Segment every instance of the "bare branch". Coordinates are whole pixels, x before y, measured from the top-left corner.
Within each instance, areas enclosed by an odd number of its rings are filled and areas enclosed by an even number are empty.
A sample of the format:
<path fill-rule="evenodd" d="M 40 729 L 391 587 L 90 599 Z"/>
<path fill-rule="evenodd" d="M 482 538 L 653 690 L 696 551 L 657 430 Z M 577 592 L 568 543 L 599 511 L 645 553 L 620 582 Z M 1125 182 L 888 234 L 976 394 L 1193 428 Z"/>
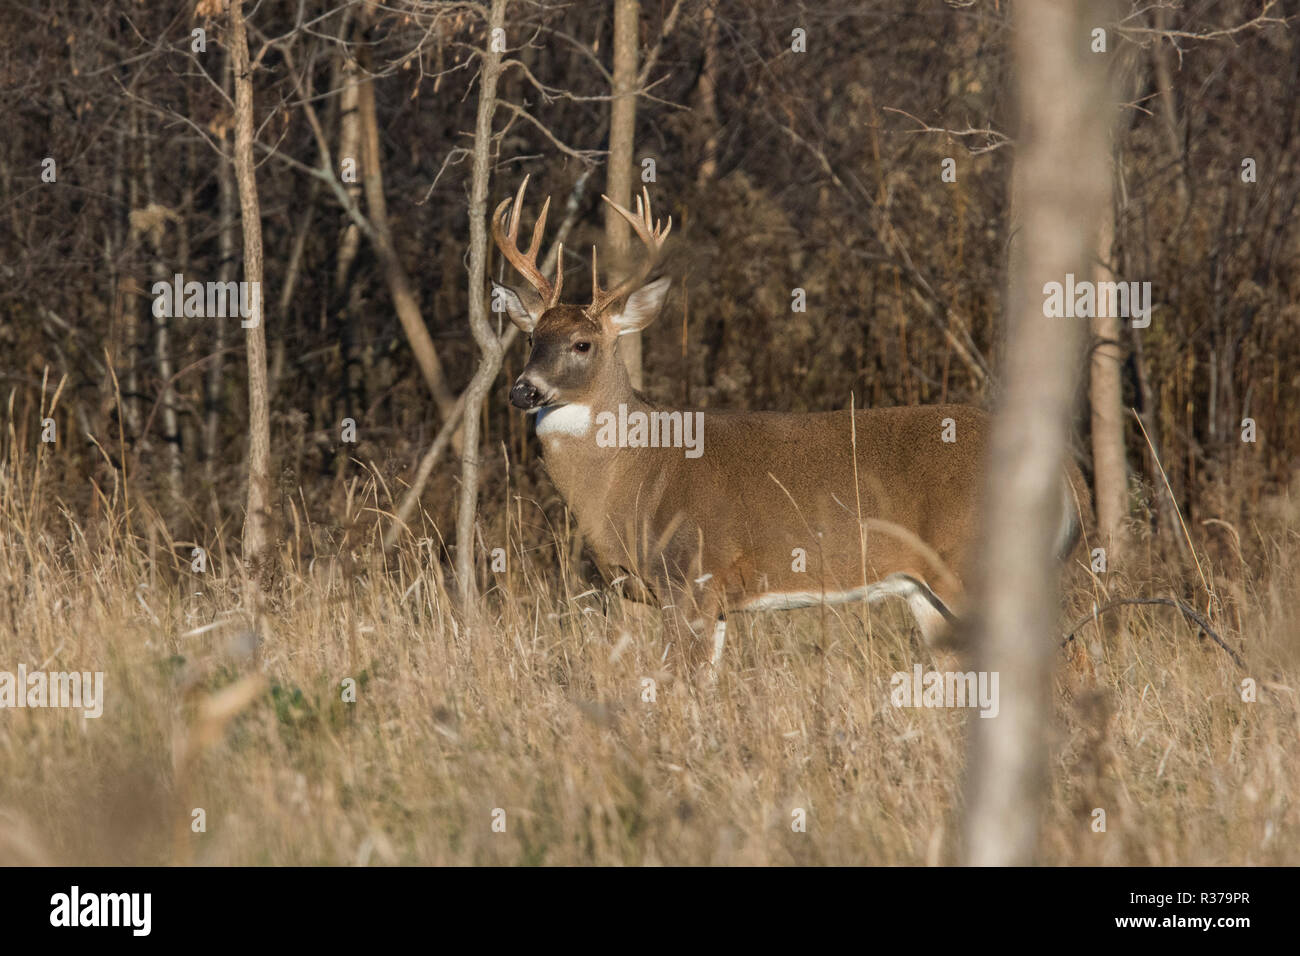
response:
<path fill-rule="evenodd" d="M 516 104 L 506 101 L 500 101 L 498 105 L 506 108 L 518 117 L 530 123 L 543 133 L 550 143 L 563 153 L 587 165 L 595 165 L 601 157 L 608 154 L 606 150 L 580 150 L 569 146 L 557 138 L 548 127 Z"/>
<path fill-rule="evenodd" d="M 990 141 L 981 147 L 966 147 L 971 154 L 978 155 L 992 152 L 1006 145 L 1014 145 L 1014 141 L 1005 135 L 993 129 L 968 127 L 963 130 L 931 126 L 912 114 L 902 110 L 890 107 L 883 107 L 883 111 L 903 115 L 916 122 L 921 128 L 906 131 L 913 134 L 920 133 L 940 133 L 958 137 L 975 136 L 985 136 Z"/>

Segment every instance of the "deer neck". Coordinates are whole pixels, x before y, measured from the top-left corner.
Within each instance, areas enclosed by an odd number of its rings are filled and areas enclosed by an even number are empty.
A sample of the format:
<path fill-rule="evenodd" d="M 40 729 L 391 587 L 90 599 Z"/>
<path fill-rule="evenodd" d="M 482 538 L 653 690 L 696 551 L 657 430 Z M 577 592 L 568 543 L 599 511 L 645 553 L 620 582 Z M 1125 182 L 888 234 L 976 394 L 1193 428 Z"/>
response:
<path fill-rule="evenodd" d="M 595 482 L 613 479 L 628 454 L 617 447 L 602 447 L 596 439 L 603 413 L 610 413 L 616 417 L 638 411 L 648 412 L 652 406 L 632 386 L 624 361 L 617 351 L 612 356 L 611 367 L 582 400 L 540 411 L 536 424 L 537 434 L 542 443 L 548 471 L 565 499 L 573 502 L 575 494 L 580 496 Z"/>
<path fill-rule="evenodd" d="M 621 510 L 619 490 L 628 474 L 636 470 L 638 457 L 635 452 L 598 443 L 598 433 L 605 414 L 620 415 L 620 405 L 627 415 L 634 411 L 648 412 L 651 407 L 632 386 L 621 356 L 615 354 L 612 373 L 580 401 L 539 412 L 536 429 L 542 444 L 546 469 L 554 485 L 577 519 L 578 525 L 590 545 L 605 561 L 620 553 L 617 536 L 609 539 L 608 515 Z"/>
<path fill-rule="evenodd" d="M 556 452 L 584 457 L 584 451 L 589 451 L 593 457 L 602 457 L 596 452 L 607 453 L 609 449 L 598 448 L 595 442 L 597 416 L 606 411 L 619 415 L 621 405 L 629 412 L 636 410 L 647 410 L 651 407 L 633 387 L 622 357 L 616 351 L 612 357 L 611 368 L 583 399 L 566 404 L 542 409 L 537 415 L 536 428 L 548 456 Z"/>

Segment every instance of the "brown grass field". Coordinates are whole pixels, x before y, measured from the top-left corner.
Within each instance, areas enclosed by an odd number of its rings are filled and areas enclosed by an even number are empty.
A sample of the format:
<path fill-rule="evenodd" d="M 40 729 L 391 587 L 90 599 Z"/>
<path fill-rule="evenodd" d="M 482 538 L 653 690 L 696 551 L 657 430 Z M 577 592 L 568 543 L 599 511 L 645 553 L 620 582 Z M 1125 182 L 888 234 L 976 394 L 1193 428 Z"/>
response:
<path fill-rule="evenodd" d="M 342 505 L 341 538 L 300 514 L 282 546 L 283 569 L 268 598 L 261 645 L 255 649 L 235 567 L 217 535 L 206 574 L 190 571 L 190 543 L 166 540 L 159 517 L 120 487 L 99 491 L 89 514 L 74 514 L 49 487 L 55 458 L 11 458 L 0 482 L 0 650 L 8 667 L 104 670 L 108 689 L 101 719 L 64 709 L 7 711 L 0 737 L 0 863 L 127 864 L 947 864 L 958 857 L 967 710 L 896 709 L 888 701 L 893 671 L 954 664 L 925 651 L 903 612 L 862 604 L 735 619 L 717 688 L 690 687 L 662 672 L 658 616 L 592 589 L 537 549 L 520 549 L 532 503 L 499 510 L 493 533 L 510 542 L 509 571 L 490 577 L 479 624 L 464 626 L 432 554 L 434 528 L 408 536 L 385 563 L 376 541 L 392 499 L 382 480 L 352 480 Z M 1147 575 L 1089 575 L 1078 551 L 1066 579 L 1066 620 L 1117 594 L 1178 594 L 1204 609 L 1208 583 L 1219 633 L 1245 658 L 1246 672 L 1172 608 L 1128 607 L 1085 627 L 1058 659 L 1050 800 L 1043 828 L 1046 860 L 1059 864 L 1300 864 L 1300 724 L 1296 672 L 1300 590 L 1300 501 L 1266 500 L 1251 527 L 1205 526 L 1192 535 L 1199 563 L 1164 559 L 1140 539 L 1131 561 Z M 1242 702 L 1241 680 L 1258 682 L 1257 702 Z M 568 554 L 568 534 L 555 528 L 553 553 Z M 1093 832 L 1093 808 L 1106 810 L 1106 832 Z M 343 702 L 342 681 L 356 680 L 356 703 Z M 794 809 L 806 811 L 806 833 L 791 829 Z M 205 810 L 206 829 L 193 832 L 192 809 Z M 504 833 L 493 829 L 495 810 L 504 810 Z"/>

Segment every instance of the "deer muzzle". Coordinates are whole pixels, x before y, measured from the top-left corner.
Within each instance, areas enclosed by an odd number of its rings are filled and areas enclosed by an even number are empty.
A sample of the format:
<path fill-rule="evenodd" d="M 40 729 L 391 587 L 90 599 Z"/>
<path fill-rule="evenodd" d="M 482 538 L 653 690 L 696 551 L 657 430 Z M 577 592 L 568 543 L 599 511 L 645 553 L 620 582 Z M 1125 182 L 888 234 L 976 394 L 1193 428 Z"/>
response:
<path fill-rule="evenodd" d="M 512 405 L 521 409 L 528 410 L 534 408 L 542 402 L 542 393 L 533 383 L 522 377 L 515 382 L 510 392 L 510 401 Z"/>

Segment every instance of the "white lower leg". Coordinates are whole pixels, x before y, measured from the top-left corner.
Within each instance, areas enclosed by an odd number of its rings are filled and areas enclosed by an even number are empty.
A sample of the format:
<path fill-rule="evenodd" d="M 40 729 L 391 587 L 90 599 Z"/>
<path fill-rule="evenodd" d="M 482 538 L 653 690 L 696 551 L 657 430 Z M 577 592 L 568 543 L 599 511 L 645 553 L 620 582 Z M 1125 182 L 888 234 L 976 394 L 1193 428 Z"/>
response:
<path fill-rule="evenodd" d="M 711 661 L 712 666 L 716 667 L 720 662 L 725 643 L 726 631 L 726 623 L 725 619 L 720 619 L 716 622 L 713 637 L 713 653 Z"/>
<path fill-rule="evenodd" d="M 927 645 L 933 646 L 936 642 L 947 635 L 950 630 L 950 625 L 942 613 L 922 594 L 918 593 L 908 598 L 908 605 Z"/>

